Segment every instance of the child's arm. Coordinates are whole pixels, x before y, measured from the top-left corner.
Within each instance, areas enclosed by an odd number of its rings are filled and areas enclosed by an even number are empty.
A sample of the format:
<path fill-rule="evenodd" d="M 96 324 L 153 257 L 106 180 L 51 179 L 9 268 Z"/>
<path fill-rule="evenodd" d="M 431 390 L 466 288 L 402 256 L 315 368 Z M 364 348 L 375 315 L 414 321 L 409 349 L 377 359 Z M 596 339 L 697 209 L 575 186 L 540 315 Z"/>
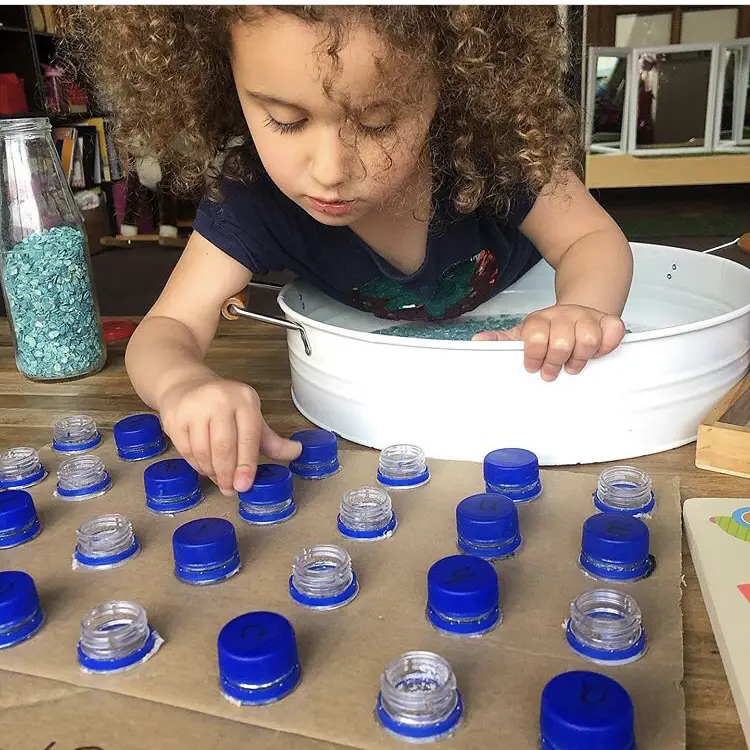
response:
<path fill-rule="evenodd" d="M 571 375 L 580 372 L 591 358 L 608 354 L 618 346 L 626 331 L 620 317 L 628 295 L 632 278 L 633 259 L 628 242 L 616 223 L 594 199 L 577 177 L 571 174 L 555 188 L 543 190 L 520 228 L 555 269 L 556 305 L 530 314 L 521 325 L 510 331 L 485 332 L 476 336 L 480 340 L 523 340 L 525 344 L 525 366 L 530 373 L 540 371 L 544 380 L 555 380 L 563 366 Z"/>
<path fill-rule="evenodd" d="M 161 295 L 131 338 L 126 353 L 126 367 L 136 392 L 150 406 L 159 412 L 166 432 L 179 452 L 199 471 L 215 481 L 224 494 L 248 489 L 253 480 L 259 452 L 273 459 L 294 459 L 299 453 L 300 445 L 281 438 L 268 427 L 262 417 L 257 393 L 248 385 L 221 378 L 202 362 L 217 330 L 221 308 L 227 298 L 246 286 L 252 275 L 247 269 L 194 231 Z"/>

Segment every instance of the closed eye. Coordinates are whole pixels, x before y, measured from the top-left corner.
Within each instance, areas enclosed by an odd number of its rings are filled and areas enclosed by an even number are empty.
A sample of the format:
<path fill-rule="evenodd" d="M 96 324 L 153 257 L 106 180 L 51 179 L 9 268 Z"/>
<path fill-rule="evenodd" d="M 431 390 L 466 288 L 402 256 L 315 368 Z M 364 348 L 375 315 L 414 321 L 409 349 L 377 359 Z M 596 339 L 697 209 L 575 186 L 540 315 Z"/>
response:
<path fill-rule="evenodd" d="M 307 120 L 303 118 L 303 119 L 290 123 L 280 122 L 268 114 L 265 121 L 265 125 L 271 129 L 282 134 L 288 134 L 297 132 L 303 128 Z"/>

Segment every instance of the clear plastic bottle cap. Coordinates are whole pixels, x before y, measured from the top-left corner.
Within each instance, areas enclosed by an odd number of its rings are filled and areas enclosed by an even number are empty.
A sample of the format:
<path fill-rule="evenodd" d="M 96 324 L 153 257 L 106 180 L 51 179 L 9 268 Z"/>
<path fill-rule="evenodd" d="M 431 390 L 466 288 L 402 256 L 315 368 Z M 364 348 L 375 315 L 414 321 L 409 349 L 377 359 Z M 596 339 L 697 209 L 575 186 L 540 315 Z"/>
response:
<path fill-rule="evenodd" d="M 83 452 L 97 447 L 101 442 L 101 436 L 93 419 L 85 415 L 75 415 L 59 419 L 53 427 L 52 449 L 62 453 L 68 453 Z"/>
<path fill-rule="evenodd" d="M 79 456 L 73 456 L 62 461 L 57 470 L 57 486 L 54 494 L 61 499 L 76 501 L 85 500 L 100 496 L 106 493 L 112 487 L 112 480 L 103 462 L 98 456 L 87 454 Z"/>
<path fill-rule="evenodd" d="M 33 580 L 29 574 L 19 571 L 0 571 L 0 649 L 14 646 L 32 637 L 42 626 L 44 622 L 44 615 L 37 590 Z"/>
<path fill-rule="evenodd" d="M 172 542 L 176 577 L 183 582 L 194 585 L 203 585 L 216 583 L 228 579 L 240 569 L 240 558 L 234 525 L 226 519 L 214 518 L 200 518 L 182 525 L 174 532 Z"/>
<path fill-rule="evenodd" d="M 203 499 L 198 472 L 184 459 L 176 458 L 159 461 L 147 467 L 144 473 L 144 485 L 146 505 L 151 512 L 171 514 L 185 511 L 197 506 Z"/>
<path fill-rule="evenodd" d="M 82 621 L 80 627 L 80 639 L 78 645 L 78 660 L 84 671 L 113 673 L 131 668 L 145 661 L 153 655 L 161 645 L 162 641 L 158 634 L 149 624 L 145 610 L 139 604 L 130 601 L 114 600 L 94 608 Z"/>
<path fill-rule="evenodd" d="M 483 470 L 487 493 L 497 493 L 505 496 L 518 503 L 531 501 L 539 497 L 542 491 L 538 458 L 533 452 L 518 448 L 505 448 L 492 451 L 484 457 Z"/>
<path fill-rule="evenodd" d="M 595 506 L 602 511 L 617 512 L 630 515 L 643 515 L 651 513 L 655 506 L 655 498 L 652 487 L 652 481 L 649 475 L 637 468 L 628 466 L 618 466 L 604 470 L 600 475 L 594 497 Z"/>
<path fill-rule="evenodd" d="M 108 569 L 120 566 L 139 553 L 140 547 L 131 522 L 127 517 L 119 514 L 105 514 L 86 521 L 77 529 L 77 543 L 74 554 L 74 560 L 77 565 L 89 568 Z"/>
<path fill-rule="evenodd" d="M 547 683 L 542 692 L 540 711 L 541 750 L 636 750 L 634 727 L 634 707 L 628 692 L 616 681 L 604 675 L 588 671 L 572 671 L 559 674 Z"/>
<path fill-rule="evenodd" d="M 517 553 L 522 545 L 522 536 L 520 531 L 518 511 L 515 503 L 505 496 L 492 493 L 485 493 L 471 496 L 461 501 L 456 509 L 457 545 L 463 553 L 491 560 L 505 558 Z"/>
<path fill-rule="evenodd" d="M 337 521 L 337 526 L 340 533 L 347 538 L 369 541 L 383 539 L 391 536 L 397 525 L 396 515 L 392 508 L 392 501 L 390 496 L 385 490 L 375 487 L 365 486 L 345 493 L 340 504 L 340 510 Z"/>
<path fill-rule="evenodd" d="M 472 556 L 454 555 L 439 560 L 430 567 L 427 578 L 427 619 L 439 631 L 452 635 L 479 636 L 495 628 L 501 620 L 498 577 L 494 568 L 488 561 Z"/>
<path fill-rule="evenodd" d="M 120 420 L 114 425 L 113 433 L 119 457 L 126 461 L 135 461 L 147 459 L 165 452 L 167 448 L 167 442 L 158 416 L 145 413 L 141 414 L 131 415 Z"/>
<path fill-rule="evenodd" d="M 230 701 L 244 705 L 263 705 L 281 700 L 295 689 L 301 678 L 301 670 L 294 630 L 290 622 L 281 615 L 271 612 L 260 611 L 245 613 L 228 622 L 219 633 L 217 644 L 220 688 L 223 695 Z"/>
<path fill-rule="evenodd" d="M 0 497 L 0 549 L 12 548 L 34 539 L 41 531 L 41 526 L 31 494 L 24 490 L 5 490 Z"/>
<path fill-rule="evenodd" d="M 313 609 L 324 610 L 335 609 L 351 602 L 358 594 L 358 580 L 352 568 L 351 559 L 347 551 L 335 545 L 323 544 L 304 549 L 295 558 L 289 583 L 290 594 L 293 600 L 299 604 Z"/>
<path fill-rule="evenodd" d="M 296 505 L 294 499 L 292 473 L 288 467 L 278 464 L 260 464 L 257 468 L 253 484 L 247 491 L 238 493 L 239 503 L 239 515 L 242 520 L 248 523 L 258 525 L 266 525 L 280 523 L 289 519 L 296 513 Z"/>
<path fill-rule="evenodd" d="M 381 451 L 377 475 L 377 479 L 380 484 L 390 488 L 412 488 L 424 485 L 430 480 L 430 474 L 424 451 L 416 445 L 400 444 L 387 447 Z"/>
<path fill-rule="evenodd" d="M 302 443 L 302 450 L 300 456 L 289 464 L 289 468 L 295 475 L 305 479 L 320 479 L 328 477 L 338 472 L 340 468 L 336 435 L 332 432 L 320 429 L 309 429 L 294 433 L 290 439 Z"/>
<path fill-rule="evenodd" d="M 596 663 L 604 665 L 616 665 L 629 663 L 638 659 L 644 654 L 647 644 L 640 610 L 634 598 L 625 592 L 606 589 L 595 589 L 582 594 L 570 605 L 570 615 L 566 627 L 566 638 L 569 645 L 579 655 Z"/>
<path fill-rule="evenodd" d="M 54 494 L 61 499 L 71 501 L 80 501 L 90 499 L 104 495 L 112 486 L 112 480 L 102 460 L 94 455 L 86 454 L 65 459 L 59 466 L 57 472 L 57 486 Z"/>
<path fill-rule="evenodd" d="M 594 514 L 584 522 L 582 532 L 582 541 L 579 565 L 588 574 L 596 578 L 615 581 L 633 581 L 646 577 L 653 571 L 654 559 L 649 553 L 649 528 L 641 519 L 619 513 L 608 512 Z"/>
<path fill-rule="evenodd" d="M 0 453 L 0 489 L 23 489 L 38 484 L 48 475 L 41 462 L 37 451 L 30 447 L 23 446 L 9 449 Z"/>
<path fill-rule="evenodd" d="M 432 742 L 450 736 L 458 728 L 463 712 L 463 705 L 455 676 L 449 663 L 439 655 L 425 651 L 411 651 L 403 654 L 388 664 L 382 674 L 376 708 L 376 716 L 386 731 L 399 738 L 411 742 Z"/>

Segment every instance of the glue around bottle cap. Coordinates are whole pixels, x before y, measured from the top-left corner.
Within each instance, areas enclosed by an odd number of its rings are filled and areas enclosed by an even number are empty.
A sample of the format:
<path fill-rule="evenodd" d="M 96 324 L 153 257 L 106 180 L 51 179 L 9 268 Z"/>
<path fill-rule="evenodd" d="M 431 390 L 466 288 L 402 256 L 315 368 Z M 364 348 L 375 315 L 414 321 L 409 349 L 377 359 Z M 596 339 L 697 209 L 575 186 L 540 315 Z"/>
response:
<path fill-rule="evenodd" d="M 41 532 L 41 526 L 31 494 L 24 490 L 6 490 L 0 496 L 0 549 L 5 549 L 17 546 L 34 539 Z"/>
<path fill-rule="evenodd" d="M 84 415 L 75 415 L 59 419 L 53 427 L 53 434 L 52 447 L 55 451 L 63 453 L 75 453 L 90 450 L 100 445 L 102 439 L 95 422 L 91 417 Z"/>
<path fill-rule="evenodd" d="M 321 429 L 309 429 L 294 433 L 290 439 L 302 443 L 302 450 L 300 456 L 289 464 L 289 469 L 296 475 L 304 479 L 320 479 L 328 477 L 338 472 L 340 467 L 338 457 L 337 439 L 335 433 Z"/>
<path fill-rule="evenodd" d="M 151 458 L 164 452 L 167 448 L 167 444 L 159 418 L 154 414 L 143 413 L 131 415 L 120 420 L 114 425 L 113 433 L 119 457 L 126 461 L 136 461 Z"/>
<path fill-rule="evenodd" d="M 169 514 L 185 511 L 198 505 L 202 501 L 203 496 L 197 471 L 184 459 L 179 458 L 161 460 L 147 467 L 144 473 L 144 484 L 146 504 L 152 512 Z"/>
<path fill-rule="evenodd" d="M 40 460 L 37 451 L 30 447 L 24 446 L 9 449 L 0 453 L 0 489 L 23 489 L 37 484 L 47 477 L 47 472 Z"/>
<path fill-rule="evenodd" d="M 430 567 L 427 578 L 427 616 L 430 623 L 438 630 L 453 635 L 479 636 L 495 628 L 501 620 L 499 597 L 499 586 L 496 571 L 490 563 L 477 557 L 462 555 L 454 555 L 439 560 Z"/>
<path fill-rule="evenodd" d="M 240 559 L 234 526 L 228 520 L 217 518 L 200 518 L 181 525 L 173 534 L 173 552 L 175 563 L 175 574 L 180 581 L 195 585 L 202 585 L 220 582 L 235 574 L 240 569 Z"/>
<path fill-rule="evenodd" d="M 515 503 L 505 496 L 492 493 L 485 493 L 471 496 L 461 501 L 456 508 L 456 519 L 458 546 L 461 551 L 467 554 L 492 560 L 508 557 L 518 552 L 522 544 L 522 538 L 519 526 L 518 510 Z"/>
<path fill-rule="evenodd" d="M 42 627 L 44 620 L 44 615 L 35 584 L 31 576 L 24 572 L 18 571 L 1 571 L 0 576 L 0 649 L 14 646 L 32 637 Z"/>
<path fill-rule="evenodd" d="M 55 495 L 61 499 L 71 501 L 80 501 L 87 500 L 104 495 L 112 487 L 112 479 L 103 462 L 99 457 L 91 454 L 86 454 L 78 456 L 72 456 L 62 461 L 57 470 L 57 483 Z"/>
<path fill-rule="evenodd" d="M 258 465 L 253 485 L 246 491 L 238 493 L 240 518 L 247 523 L 261 525 L 280 523 L 289 519 L 296 513 L 296 506 L 293 494 L 293 483 L 291 471 L 288 467 L 278 464 L 267 464 Z"/>
<path fill-rule="evenodd" d="M 579 595 L 570 606 L 570 615 L 565 627 L 565 637 L 570 648 L 579 655 L 595 663 L 605 665 L 624 665 L 635 661 L 645 654 L 647 646 L 646 633 L 642 623 L 641 611 L 633 597 L 624 592 L 611 589 L 595 589 Z"/>
<path fill-rule="evenodd" d="M 96 607 L 88 613 L 81 622 L 78 649 L 78 662 L 86 672 L 113 673 L 132 668 L 148 659 L 159 649 L 163 642 L 159 635 L 149 624 L 145 610 L 137 602 L 113 600 Z"/>
<path fill-rule="evenodd" d="M 77 543 L 74 553 L 74 560 L 77 565 L 87 568 L 106 569 L 118 567 L 136 556 L 141 549 L 129 519 L 119 514 L 105 514 L 86 521 L 77 529 Z"/>
<path fill-rule="evenodd" d="M 229 621 L 220 631 L 217 642 L 220 689 L 223 695 L 231 701 L 246 705 L 262 705 L 281 700 L 295 689 L 302 677 L 294 630 L 290 622 L 282 616 L 273 612 L 259 611 L 245 613 Z"/>
<path fill-rule="evenodd" d="M 431 478 L 424 451 L 419 446 L 407 444 L 398 444 L 386 447 L 380 452 L 377 480 L 381 485 L 394 489 L 415 488 L 426 484 Z"/>
<path fill-rule="evenodd" d="M 587 573 L 598 578 L 616 581 L 634 581 L 649 575 L 654 567 L 654 559 L 649 554 L 649 530 L 647 525 L 637 518 L 619 513 L 596 513 L 583 523 L 581 553 L 579 559 L 580 566 Z"/>
<path fill-rule="evenodd" d="M 352 601 L 357 595 L 359 589 L 357 577 L 352 568 L 351 558 L 346 550 L 336 545 L 323 544 L 304 549 L 295 557 L 289 582 L 289 591 L 292 599 L 302 606 L 318 610 L 329 610 L 341 607 Z"/>
<path fill-rule="evenodd" d="M 505 448 L 492 451 L 484 457 L 483 471 L 487 492 L 502 494 L 517 503 L 528 502 L 539 497 L 542 491 L 538 459 L 536 455 L 530 451 L 518 448 Z"/>
<path fill-rule="evenodd" d="M 606 512 L 616 512 L 628 515 L 645 515 L 651 513 L 655 507 L 655 496 L 653 492 L 651 476 L 637 468 L 628 466 L 618 466 L 605 469 L 600 475 L 596 491 L 593 496 L 595 505 L 598 510 Z"/>
<path fill-rule="evenodd" d="M 389 663 L 382 673 L 376 707 L 376 717 L 386 731 L 400 739 L 413 743 L 426 743 L 443 739 L 453 734 L 459 726 L 463 713 L 463 704 L 454 673 L 449 663 L 437 654 L 425 651 L 411 651 L 403 654 Z"/>
<path fill-rule="evenodd" d="M 540 710 L 541 750 L 635 750 L 634 711 L 632 700 L 626 690 L 616 681 L 604 675 L 587 671 L 572 671 L 559 674 L 547 683 L 542 692 Z"/>

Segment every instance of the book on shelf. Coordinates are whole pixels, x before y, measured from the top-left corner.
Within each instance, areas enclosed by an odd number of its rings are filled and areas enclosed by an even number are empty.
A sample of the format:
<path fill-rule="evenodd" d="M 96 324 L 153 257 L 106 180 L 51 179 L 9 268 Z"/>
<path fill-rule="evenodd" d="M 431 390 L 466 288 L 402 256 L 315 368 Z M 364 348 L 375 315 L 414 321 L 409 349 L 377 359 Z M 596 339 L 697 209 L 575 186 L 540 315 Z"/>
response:
<path fill-rule="evenodd" d="M 121 179 L 123 175 L 122 165 L 117 154 L 108 124 L 103 117 L 89 117 L 64 127 L 53 128 L 53 136 L 65 174 L 72 188 L 88 188 Z"/>

